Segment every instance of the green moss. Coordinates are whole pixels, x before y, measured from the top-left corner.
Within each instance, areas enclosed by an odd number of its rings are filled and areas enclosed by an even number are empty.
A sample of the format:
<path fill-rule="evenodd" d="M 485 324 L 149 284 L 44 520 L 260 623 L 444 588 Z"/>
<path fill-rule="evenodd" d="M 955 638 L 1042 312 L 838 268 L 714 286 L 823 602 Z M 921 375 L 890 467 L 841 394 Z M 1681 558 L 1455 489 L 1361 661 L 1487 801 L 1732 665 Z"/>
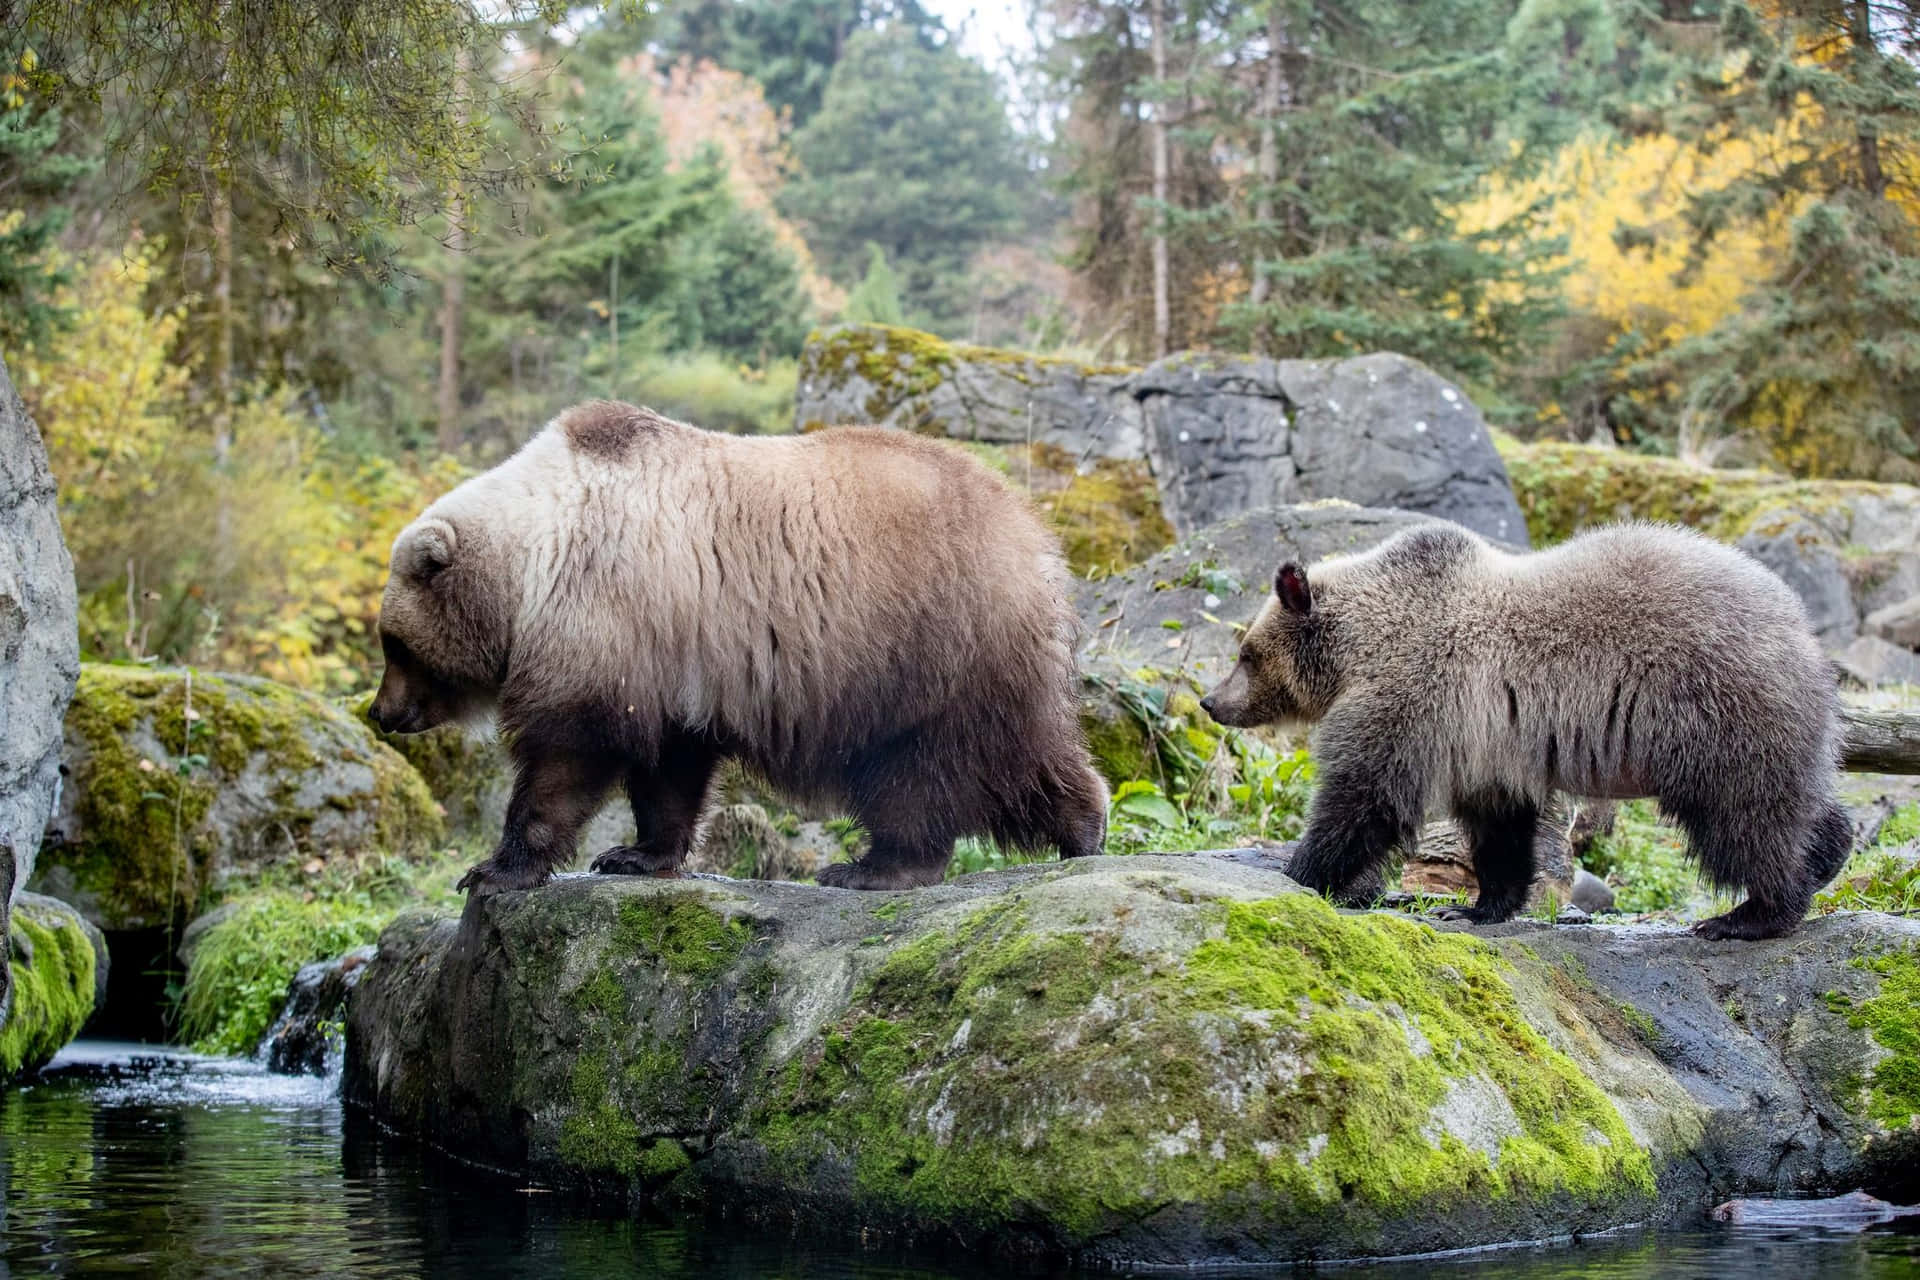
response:
<path fill-rule="evenodd" d="M 1035 465 L 1023 471 L 1016 465 L 1008 474 L 1029 481 L 1035 501 L 1060 538 L 1070 569 L 1084 577 L 1111 574 L 1137 565 L 1172 543 L 1174 535 L 1161 506 L 1158 488 L 1145 462 L 1134 460 L 1095 460 L 1077 467 L 1073 458 L 1054 445 L 1029 446 Z"/>
<path fill-rule="evenodd" d="M 659 1138 L 638 1158 L 637 1169 L 638 1175 L 651 1180 L 671 1179 L 691 1167 L 693 1162 L 683 1146 L 673 1138 Z"/>
<path fill-rule="evenodd" d="M 1727 541 L 1736 540 L 1773 514 L 1785 511 L 1816 515 L 1846 506 L 1860 496 L 1893 492 L 1890 486 L 1861 482 L 1792 479 L 1766 472 L 1716 470 L 1602 447 L 1557 443 L 1522 443 L 1497 433 L 1495 439 L 1536 546 L 1562 541 L 1584 527 L 1630 518 L 1678 522 Z"/>
<path fill-rule="evenodd" d="M 582 1054 L 574 1060 L 569 1076 L 569 1094 L 573 1106 L 561 1125 L 557 1152 L 569 1166 L 580 1171 L 613 1173 L 627 1178 L 633 1175 L 640 1163 L 638 1128 L 616 1103 L 610 1090 L 607 1060 L 602 1054 Z"/>
<path fill-rule="evenodd" d="M 500 746 L 495 741 L 478 739 L 458 727 L 445 727 L 418 734 L 385 734 L 374 725 L 369 714 L 374 694 L 368 693 L 343 701 L 346 710 L 415 771 L 441 809 L 449 829 L 473 834 L 482 825 L 487 795 L 509 767 Z"/>
<path fill-rule="evenodd" d="M 11 1003 L 4 1025 L 0 1025 L 0 1081 L 39 1067 L 77 1035 L 94 1009 L 96 956 L 86 933 L 76 917 L 50 912 L 45 915 L 24 905 L 14 911 L 11 923 L 10 953 Z"/>
<path fill-rule="evenodd" d="M 800 1059 L 752 1122 L 779 1167 L 802 1186 L 826 1165 L 846 1166 L 867 1203 L 906 1218 L 986 1223 L 1045 1220 L 1082 1239 L 1169 1202 L 1236 1203 L 1265 1218 L 1360 1234 L 1418 1204 L 1434 1209 L 1521 1195 L 1642 1202 L 1654 1191 L 1650 1164 L 1607 1099 L 1522 1019 L 1495 951 L 1477 940 L 1386 916 L 1342 916 L 1314 896 L 1196 907 L 1212 936 L 1168 972 L 1122 948 L 1116 931 L 1034 933 L 1017 903 L 1000 903 L 889 956 L 842 1020 Z M 1510 1128 L 1473 1143 L 1447 1130 L 1445 1119 L 1493 1091 L 1513 1109 Z"/>
<path fill-rule="evenodd" d="M 270 830 L 277 848 L 305 849 L 315 821 L 331 808 L 365 809 L 371 822 L 364 852 L 415 855 L 435 846 L 444 834 L 435 802 L 416 772 L 339 709 L 320 699 L 262 679 L 216 676 L 186 670 L 84 664 L 65 725 L 82 746 L 73 781 L 79 838 L 46 850 L 43 864 L 66 869 L 79 896 L 111 927 L 157 926 L 212 906 L 215 876 L 235 869 L 221 864 L 224 846 Z M 267 778 L 269 812 L 249 814 L 246 832 L 222 832 L 211 818 L 216 799 L 243 775 Z M 315 806 L 302 796 L 315 771 L 334 761 L 367 766 L 373 776 L 370 792 L 333 792 Z"/>
<path fill-rule="evenodd" d="M 305 964 L 338 956 L 349 949 L 375 940 L 389 915 L 363 903 L 322 898 L 306 901 L 287 891 L 268 891 L 235 902 L 227 915 L 209 927 L 197 940 L 190 953 L 181 1008 L 181 1034 L 199 1051 L 222 1054 L 251 1054 L 283 1007 L 290 979 Z"/>
<path fill-rule="evenodd" d="M 1866 1110 L 1869 1117 L 1889 1130 L 1903 1130 L 1920 1124 L 1920 946 L 1855 960 L 1857 965 L 1879 976 L 1878 994 L 1853 1006 L 1848 1016 L 1851 1027 L 1870 1029 L 1875 1040 L 1889 1054 L 1870 1070 Z"/>
<path fill-rule="evenodd" d="M 732 966 L 751 940 L 751 927 L 743 920 L 730 920 L 705 902 L 697 892 L 674 895 L 661 894 L 626 899 L 620 905 L 613 935 L 614 946 L 623 951 L 655 955 L 669 972 L 696 978 L 710 977 Z"/>

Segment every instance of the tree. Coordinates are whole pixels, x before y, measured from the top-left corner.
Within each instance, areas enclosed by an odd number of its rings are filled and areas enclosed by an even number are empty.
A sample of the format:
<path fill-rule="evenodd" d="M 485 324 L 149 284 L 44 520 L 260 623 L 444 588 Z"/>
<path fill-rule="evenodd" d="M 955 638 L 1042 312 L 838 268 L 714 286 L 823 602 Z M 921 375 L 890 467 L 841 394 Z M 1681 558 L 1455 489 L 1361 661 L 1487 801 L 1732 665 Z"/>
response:
<path fill-rule="evenodd" d="M 44 341 L 65 313 L 53 302 L 53 292 L 72 281 L 68 270 L 49 264 L 48 255 L 70 215 L 60 200 L 97 165 L 91 157 L 71 155 L 59 149 L 61 119 L 58 110 L 34 104 L 29 97 L 29 79 L 37 64 L 29 50 L 18 55 L 13 69 L 0 78 L 0 350 L 17 351 L 25 342 Z"/>
<path fill-rule="evenodd" d="M 698 0 L 673 9 L 660 43 L 675 56 L 710 61 L 748 76 L 763 85 L 768 101 L 797 124 L 806 124 L 821 106 L 832 73 L 855 33 L 882 27 L 906 33 L 925 50 L 943 47 L 949 38 L 941 20 L 916 0 Z"/>
<path fill-rule="evenodd" d="M 1652 425 L 1699 439 L 1730 431 L 1755 435 L 1775 459 L 1802 473 L 1920 477 L 1920 76 L 1920 5 L 1906 0 L 1782 0 L 1760 9 L 1733 3 L 1723 17 L 1720 67 L 1694 78 L 1669 127 L 1705 154 L 1741 139 L 1766 139 L 1752 162 L 1691 193 L 1680 232 L 1697 262 L 1726 236 L 1769 225 L 1791 227 L 1784 256 L 1726 320 L 1641 367 L 1640 384 L 1656 392 Z"/>
<path fill-rule="evenodd" d="M 904 322 L 904 312 L 900 298 L 897 277 L 888 264 L 884 250 L 877 244 L 868 242 L 868 269 L 861 282 L 848 296 L 843 318 L 849 322 L 899 325 Z"/>
<path fill-rule="evenodd" d="M 868 265 L 867 244 L 878 244 L 903 277 L 902 299 L 913 322 L 947 330 L 962 324 L 967 302 L 964 273 L 974 251 L 1018 224 L 1020 187 L 1029 181 L 997 81 L 985 69 L 950 48 L 926 49 L 905 28 L 854 34 L 835 69 L 819 113 L 795 138 L 795 151 L 805 175 L 787 188 L 782 209 L 806 224 L 812 245 L 831 275 L 845 283 L 857 278 Z"/>
<path fill-rule="evenodd" d="M 667 344 L 671 350 L 710 348 L 738 359 L 764 364 L 769 358 L 798 356 L 809 328 L 809 310 L 797 265 L 759 215 L 734 206 L 713 224 L 690 236 L 676 330 Z"/>

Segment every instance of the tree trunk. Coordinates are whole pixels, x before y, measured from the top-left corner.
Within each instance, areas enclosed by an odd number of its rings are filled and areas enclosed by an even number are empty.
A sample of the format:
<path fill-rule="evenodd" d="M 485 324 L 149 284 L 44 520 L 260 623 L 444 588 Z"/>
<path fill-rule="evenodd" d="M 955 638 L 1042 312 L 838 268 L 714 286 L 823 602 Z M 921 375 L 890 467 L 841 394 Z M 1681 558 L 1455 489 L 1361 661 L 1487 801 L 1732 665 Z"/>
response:
<path fill-rule="evenodd" d="M 1274 218 L 1273 186 L 1277 180 L 1278 159 L 1277 124 L 1284 97 L 1284 75 L 1281 58 L 1287 42 L 1282 5 L 1276 0 L 1269 9 L 1268 24 L 1269 50 L 1258 114 L 1261 132 L 1256 164 L 1257 193 L 1254 208 L 1256 227 L 1249 254 L 1252 270 L 1249 299 L 1256 306 L 1265 303 L 1270 293 L 1270 280 L 1259 271 L 1262 242 L 1268 239 L 1268 229 Z M 1255 349 L 1265 355 L 1268 345 L 1264 325 L 1256 334 Z"/>
<path fill-rule="evenodd" d="M 1155 225 L 1150 236 L 1153 282 L 1153 355 L 1155 359 L 1165 358 L 1169 350 L 1170 320 L 1168 244 L 1165 232 L 1165 213 L 1168 196 L 1168 146 L 1166 122 L 1165 82 L 1166 78 L 1165 0 L 1151 0 L 1151 52 L 1156 91 L 1150 130 Z"/>
<path fill-rule="evenodd" d="M 1871 197 L 1878 199 L 1885 197 L 1887 182 L 1882 165 L 1876 128 L 1863 120 L 1857 129 L 1857 142 L 1863 187 Z M 1869 71 L 1879 56 L 1872 30 L 1872 0 L 1857 0 L 1851 8 L 1851 38 L 1855 63 L 1862 78 Z"/>
<path fill-rule="evenodd" d="M 449 223 L 445 257 L 442 306 L 440 320 L 441 342 L 436 443 L 441 454 L 455 454 L 463 442 L 460 421 L 460 341 L 464 303 L 464 256 L 468 249 L 467 210 L 461 189 L 454 187 L 447 211 Z M 453 85 L 458 125 L 466 125 L 466 95 L 469 65 L 469 54 L 463 47 L 456 55 Z"/>

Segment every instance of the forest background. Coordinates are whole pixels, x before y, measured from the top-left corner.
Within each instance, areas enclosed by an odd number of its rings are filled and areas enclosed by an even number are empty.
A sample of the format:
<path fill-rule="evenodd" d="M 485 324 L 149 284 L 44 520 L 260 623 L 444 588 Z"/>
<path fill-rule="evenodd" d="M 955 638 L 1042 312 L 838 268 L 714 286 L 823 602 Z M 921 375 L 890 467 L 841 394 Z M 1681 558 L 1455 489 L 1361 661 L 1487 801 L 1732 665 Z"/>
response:
<path fill-rule="evenodd" d="M 183 661 L 266 674 L 333 694 L 366 687 L 379 671 L 372 631 L 390 538 L 427 500 L 513 449 L 558 408 L 589 395 L 623 396 L 716 429 L 789 430 L 798 355 L 810 329 L 843 320 L 906 323 L 952 339 L 1109 363 L 1201 348 L 1299 358 L 1399 350 L 1457 380 L 1505 431 L 1810 475 L 1920 480 L 1920 3 L 1693 3 L 1682 0 L 1307 0 L 1042 0 L 993 64 L 967 54 L 966 26 L 915 0 L 676 0 L 580 9 L 550 0 L 0 0 L 0 352 L 48 441 L 82 597 L 82 647 L 91 658 Z"/>

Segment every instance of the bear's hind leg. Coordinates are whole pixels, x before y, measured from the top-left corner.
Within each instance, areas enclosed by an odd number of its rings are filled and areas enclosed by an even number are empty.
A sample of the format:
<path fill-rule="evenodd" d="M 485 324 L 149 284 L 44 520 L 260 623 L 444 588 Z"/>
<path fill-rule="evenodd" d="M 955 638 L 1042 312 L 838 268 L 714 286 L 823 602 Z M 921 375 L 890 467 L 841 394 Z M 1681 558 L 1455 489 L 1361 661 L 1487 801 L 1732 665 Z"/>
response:
<path fill-rule="evenodd" d="M 1474 907 L 1447 907 L 1434 912 L 1435 918 L 1490 925 L 1508 920 L 1523 906 L 1534 875 L 1534 846 L 1539 810 L 1532 802 L 1497 790 L 1456 801 L 1453 811 L 1466 836 L 1480 893 Z"/>
<path fill-rule="evenodd" d="M 618 768 L 609 758 L 562 752 L 535 755 L 531 743 L 515 753 L 515 779 L 501 839 L 490 857 L 467 871 L 456 887 L 483 895 L 499 891 L 531 888 L 545 882 L 556 868 L 565 865 L 575 856 L 580 831 L 599 809 Z"/>
<path fill-rule="evenodd" d="M 635 766 L 627 774 L 626 787 L 636 825 L 635 844 L 606 849 L 590 865 L 595 873 L 669 876 L 677 874 L 698 835 L 718 757 L 710 745 L 677 736 L 663 745 L 657 764 L 651 767 Z"/>
<path fill-rule="evenodd" d="M 1662 800 L 1662 805 L 1688 833 L 1691 850 L 1714 884 L 1745 887 L 1748 897 L 1730 912 L 1695 923 L 1693 933 L 1710 940 L 1768 938 L 1790 934 L 1804 918 L 1817 886 L 1810 883 L 1808 847 L 1825 820 L 1810 823 L 1773 807 L 1734 810 L 1724 806 L 1699 806 Z"/>

